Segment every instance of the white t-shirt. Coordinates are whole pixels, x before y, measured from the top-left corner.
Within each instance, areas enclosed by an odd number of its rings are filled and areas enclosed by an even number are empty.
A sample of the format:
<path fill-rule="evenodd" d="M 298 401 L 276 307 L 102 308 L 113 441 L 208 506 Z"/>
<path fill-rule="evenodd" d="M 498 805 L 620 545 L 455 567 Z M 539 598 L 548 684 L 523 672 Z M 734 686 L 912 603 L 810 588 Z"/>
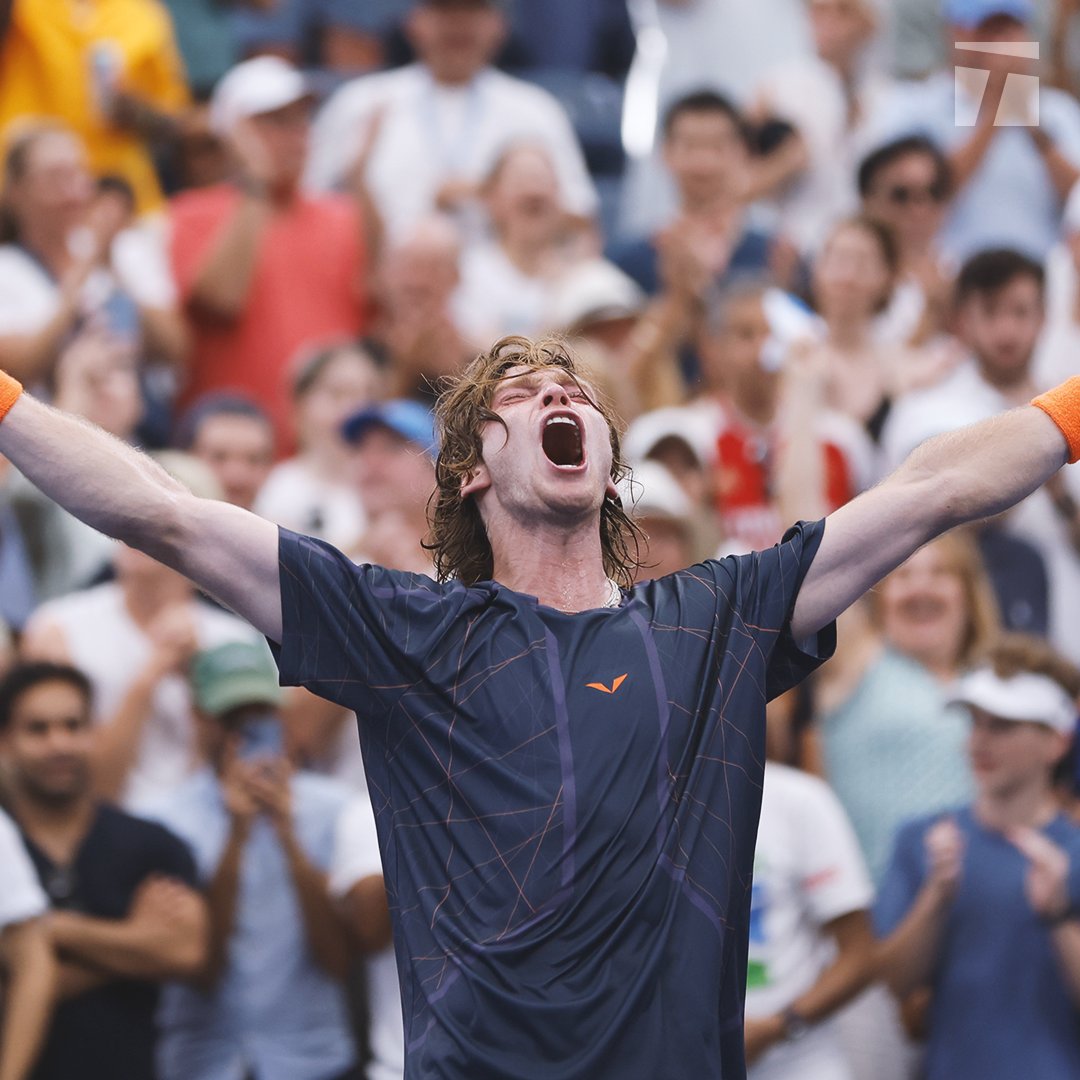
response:
<path fill-rule="evenodd" d="M 850 128 L 846 90 L 837 71 L 815 55 L 785 64 L 767 74 L 757 91 L 767 105 L 769 113 L 793 125 L 803 137 L 810 159 L 804 174 L 778 199 L 779 228 L 806 257 L 814 255 L 836 222 L 856 212 L 859 203 L 855 180 L 859 162 L 867 147 L 867 136 L 861 124 Z M 876 110 L 887 89 L 887 81 L 877 73 L 867 72 L 859 81 L 856 94 L 863 117 Z"/>
<path fill-rule="evenodd" d="M 152 643 L 127 613 L 120 586 L 112 582 L 53 600 L 37 609 L 31 624 L 54 626 L 61 632 L 73 665 L 86 673 L 93 683 L 95 722 L 109 722 L 152 655 Z M 142 738 L 119 804 L 136 814 L 141 807 L 158 802 L 163 795 L 179 785 L 198 765 L 194 734 L 191 691 L 187 679 L 178 673 L 163 677 L 154 693 L 151 711 L 144 724 Z M 194 606 L 199 649 L 211 648 L 234 641 L 260 641 L 254 630 L 235 616 L 196 600 Z"/>
<path fill-rule="evenodd" d="M 914 448 L 930 437 L 996 416 L 1012 406 L 999 392 L 982 378 L 974 361 L 968 361 L 935 387 L 905 395 L 895 404 L 883 431 L 882 444 L 886 468 L 891 470 L 901 463 Z M 1004 521 L 1007 530 L 1035 546 L 1045 560 L 1050 586 L 1050 637 L 1055 646 L 1076 662 L 1080 662 L 1080 560 L 1071 545 L 1066 527 L 1045 491 L 1041 488 L 1015 507 Z M 1068 466 L 1061 472 L 1067 488 L 1074 498 L 1080 500 L 1080 466 Z"/>
<path fill-rule="evenodd" d="M 455 300 L 455 310 L 463 330 L 474 341 L 494 341 L 508 335 L 535 336 L 544 331 L 554 295 L 553 281 L 549 278 L 528 276 L 515 266 L 497 243 L 491 241 L 469 246 L 463 254 L 461 265 L 461 281 Z"/>
<path fill-rule="evenodd" d="M 111 255 L 111 269 L 98 268 L 89 274 L 81 294 L 82 313 L 88 315 L 101 307 L 118 285 L 138 304 L 145 307 L 166 309 L 176 306 L 176 292 L 161 237 L 146 225 L 123 230 L 114 240 Z M 0 334 L 33 333 L 46 324 L 56 312 L 60 297 L 58 285 L 42 264 L 19 245 L 0 245 Z M 77 234 L 72 236 L 72 246 L 77 247 L 81 240 Z"/>
<path fill-rule="evenodd" d="M 288 529 L 325 540 L 341 550 L 350 550 L 359 542 L 366 526 L 366 518 L 357 493 L 346 485 L 331 482 L 314 472 L 302 457 L 294 457 L 279 463 L 272 469 L 258 494 L 253 507 L 255 513 Z"/>
<path fill-rule="evenodd" d="M 373 1059 L 366 1069 L 367 1080 L 402 1080 L 404 1069 L 404 1036 L 400 990 L 393 947 L 389 946 L 378 953 L 366 958 L 371 1016 L 370 1039 Z M 340 899 L 361 879 L 383 874 L 372 805 L 366 797 L 360 797 L 349 803 L 339 818 L 334 855 L 329 878 L 329 887 L 332 895 Z"/>
<path fill-rule="evenodd" d="M 40 885 L 36 872 L 15 825 L 7 815 L 0 809 L 0 916 L 0 929 L 23 922 L 41 915 L 48 909 L 48 900 Z"/>
<path fill-rule="evenodd" d="M 367 184 L 392 240 L 401 238 L 410 227 L 434 210 L 436 193 L 448 181 L 480 182 L 508 146 L 519 141 L 538 141 L 552 157 L 565 207 L 576 215 L 593 216 L 598 200 L 574 131 L 560 104 L 545 90 L 490 68 L 481 72 L 468 87 L 454 88 L 437 85 L 424 65 L 414 64 L 403 68 L 353 79 L 332 95 L 316 118 L 306 181 L 316 192 L 340 187 L 356 160 L 369 122 L 379 109 L 385 109 L 367 170 Z"/>
<path fill-rule="evenodd" d="M 821 928 L 838 917 L 871 907 L 873 891 L 855 836 L 835 795 L 822 780 L 771 761 L 766 765 L 762 807 L 754 865 L 746 1016 L 763 1018 L 782 1011 L 813 986 L 834 955 L 834 946 Z M 749 1070 L 748 1080 L 847 1080 L 850 1074 L 839 1042 L 829 1021 L 815 1026 L 800 1039 L 774 1047 Z"/>

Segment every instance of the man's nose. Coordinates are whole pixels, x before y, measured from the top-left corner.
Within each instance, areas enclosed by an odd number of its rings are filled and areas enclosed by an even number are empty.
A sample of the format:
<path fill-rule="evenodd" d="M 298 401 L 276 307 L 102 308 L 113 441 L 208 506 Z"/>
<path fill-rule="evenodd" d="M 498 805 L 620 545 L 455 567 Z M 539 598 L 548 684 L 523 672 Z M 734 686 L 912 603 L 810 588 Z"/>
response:
<path fill-rule="evenodd" d="M 545 388 L 542 401 L 545 408 L 555 404 L 562 405 L 570 405 L 570 399 L 566 389 L 562 385 L 554 383 Z"/>

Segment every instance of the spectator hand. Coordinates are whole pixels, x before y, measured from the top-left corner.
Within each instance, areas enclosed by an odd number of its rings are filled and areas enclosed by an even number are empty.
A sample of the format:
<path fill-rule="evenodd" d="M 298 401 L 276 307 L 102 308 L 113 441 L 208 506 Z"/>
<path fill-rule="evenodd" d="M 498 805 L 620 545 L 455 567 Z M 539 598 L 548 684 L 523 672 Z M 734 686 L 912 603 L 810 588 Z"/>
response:
<path fill-rule="evenodd" d="M 744 1029 L 745 1055 L 747 1065 L 752 1065 L 772 1048 L 784 1039 L 784 1023 L 781 1017 L 772 1016 L 763 1018 L 746 1018 Z"/>
<path fill-rule="evenodd" d="M 438 210 L 448 213 L 453 213 L 458 210 L 466 203 L 479 197 L 479 187 L 475 182 L 451 179 L 444 183 L 439 189 L 435 197 L 435 204 Z"/>
<path fill-rule="evenodd" d="M 963 871 L 964 840 L 955 820 L 949 816 L 938 822 L 926 833 L 925 844 L 929 867 L 927 884 L 943 900 L 951 900 L 955 895 Z"/>
<path fill-rule="evenodd" d="M 1069 859 L 1067 853 L 1042 833 L 1030 827 L 1016 827 L 1006 831 L 1005 836 L 1028 860 L 1029 864 L 1025 882 L 1025 890 L 1030 904 L 1040 919 L 1053 921 L 1064 917 L 1069 911 L 1071 906 L 1068 891 Z"/>
<path fill-rule="evenodd" d="M 257 808 L 268 816 L 276 830 L 290 830 L 292 823 L 291 788 L 290 784 L 292 772 L 289 762 L 283 756 L 256 763 L 248 776 L 248 790 Z"/>
<path fill-rule="evenodd" d="M 179 926 L 189 926 L 193 919 L 197 919 L 200 908 L 200 901 L 196 893 L 183 883 L 161 875 L 152 875 L 141 884 L 135 894 L 129 916 L 133 920 L 152 924 L 161 929 L 167 929 Z"/>
<path fill-rule="evenodd" d="M 147 634 L 153 645 L 154 650 L 151 664 L 159 676 L 182 673 L 198 649 L 198 640 L 194 614 L 190 603 L 171 604 L 158 614 L 147 628 Z"/>
<path fill-rule="evenodd" d="M 253 189 L 261 191 L 271 188 L 276 180 L 277 172 L 273 159 L 251 118 L 244 118 L 237 122 L 228 137 L 228 143 L 239 164 L 243 181 Z"/>
<path fill-rule="evenodd" d="M 247 829 L 250 825 L 260 809 L 252 789 L 253 766 L 237 757 L 238 737 L 232 736 L 227 747 L 224 767 L 221 776 L 221 787 L 223 799 L 234 828 Z"/>

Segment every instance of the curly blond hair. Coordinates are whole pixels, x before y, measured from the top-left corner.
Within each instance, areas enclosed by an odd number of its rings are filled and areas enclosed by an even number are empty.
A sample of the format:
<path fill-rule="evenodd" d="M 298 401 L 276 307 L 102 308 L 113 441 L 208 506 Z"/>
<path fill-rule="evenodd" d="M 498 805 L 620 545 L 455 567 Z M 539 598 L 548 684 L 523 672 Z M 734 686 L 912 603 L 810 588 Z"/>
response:
<path fill-rule="evenodd" d="M 431 540 L 424 545 L 433 552 L 437 578 L 442 581 L 454 578 L 468 585 L 493 578 L 493 552 L 475 499 L 461 496 L 462 484 L 474 473 L 482 459 L 482 429 L 488 421 L 506 424 L 490 407 L 497 387 L 508 371 L 516 367 L 559 368 L 584 381 L 591 400 L 608 424 L 613 458 L 611 477 L 617 483 L 630 471 L 621 456 L 619 423 L 608 402 L 593 390 L 587 369 L 564 340 L 553 336 L 534 341 L 516 336 L 503 338 L 469 364 L 461 375 L 446 382 L 434 411 L 440 449 L 436 466 L 436 487 L 429 510 Z M 630 587 L 639 564 L 640 531 L 616 499 L 605 498 L 600 514 L 600 536 L 605 572 L 622 587 Z"/>

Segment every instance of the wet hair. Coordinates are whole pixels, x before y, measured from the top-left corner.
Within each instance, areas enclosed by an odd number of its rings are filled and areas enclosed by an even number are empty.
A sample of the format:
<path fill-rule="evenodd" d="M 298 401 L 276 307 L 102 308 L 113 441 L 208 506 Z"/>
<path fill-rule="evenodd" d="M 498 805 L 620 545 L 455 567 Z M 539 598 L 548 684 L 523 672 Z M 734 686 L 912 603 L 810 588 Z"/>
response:
<path fill-rule="evenodd" d="M 952 193 L 952 175 L 948 160 L 938 145 L 924 136 L 913 135 L 895 140 L 876 149 L 864 158 L 858 169 L 857 182 L 860 196 L 864 198 L 870 195 L 880 173 L 898 160 L 916 154 L 928 157 L 933 161 L 935 168 L 935 178 L 934 185 L 944 200 Z"/>
<path fill-rule="evenodd" d="M 1045 272 L 1042 264 L 1019 252 L 1011 249 L 1000 248 L 984 250 L 975 254 L 964 263 L 957 278 L 955 296 L 956 306 L 962 305 L 973 296 L 992 296 L 1016 280 L 1026 277 L 1035 283 L 1041 295 L 1045 287 Z"/>
<path fill-rule="evenodd" d="M 534 341 L 521 337 L 505 337 L 470 363 L 461 375 L 445 382 L 434 412 L 440 449 L 436 465 L 436 489 L 429 505 L 430 541 L 424 545 L 432 551 L 439 581 L 455 578 L 467 585 L 492 578 L 494 570 L 492 549 L 475 499 L 461 496 L 462 485 L 482 461 L 482 429 L 488 421 L 506 424 L 490 407 L 497 389 L 508 371 L 518 366 L 535 369 L 556 368 L 591 383 L 589 373 L 566 341 L 553 336 Z M 623 587 L 631 586 L 639 561 L 641 532 L 616 499 L 604 498 L 599 524 L 605 573 Z M 609 404 L 597 395 L 590 398 L 608 424 L 613 458 L 611 477 L 617 484 L 630 470 L 621 457 L 619 424 Z"/>
<path fill-rule="evenodd" d="M 79 693 L 83 700 L 86 711 L 90 711 L 93 698 L 92 684 L 84 673 L 71 665 L 40 661 L 17 664 L 0 681 L 0 731 L 7 730 L 19 701 L 23 695 L 41 685 L 58 682 L 71 686 Z"/>
<path fill-rule="evenodd" d="M 677 99 L 668 106 L 662 121 L 662 132 L 665 140 L 670 139 L 680 117 L 691 114 L 716 114 L 725 116 L 734 124 L 744 144 L 750 149 L 752 143 L 750 129 L 742 113 L 732 100 L 714 90 L 698 90 Z"/>
<path fill-rule="evenodd" d="M 272 432 L 273 426 L 269 413 L 251 398 L 238 393 L 223 392 L 206 394 L 199 398 L 185 411 L 177 422 L 173 443 L 176 449 L 190 451 L 196 442 L 203 425 L 209 420 L 221 416 L 238 416 L 261 422 Z"/>

